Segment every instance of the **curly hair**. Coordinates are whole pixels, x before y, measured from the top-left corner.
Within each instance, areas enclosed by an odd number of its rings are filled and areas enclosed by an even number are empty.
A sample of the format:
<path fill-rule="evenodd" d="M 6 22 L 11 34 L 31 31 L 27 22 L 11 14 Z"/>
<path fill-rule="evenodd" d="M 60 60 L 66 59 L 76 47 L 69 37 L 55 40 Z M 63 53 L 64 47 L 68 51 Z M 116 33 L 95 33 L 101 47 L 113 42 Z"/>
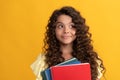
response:
<path fill-rule="evenodd" d="M 47 63 L 49 67 L 52 66 L 53 66 L 59 63 L 64 61 L 64 58 L 62 56 L 62 52 L 60 50 L 60 46 L 59 42 L 56 37 L 55 35 L 55 31 L 57 18 L 61 15 L 67 15 L 71 17 L 72 18 L 72 22 L 75 24 L 76 32 L 76 39 L 74 40 L 72 56 L 75 57 L 83 63 L 90 63 L 91 67 L 91 70 L 92 80 L 96 80 L 98 75 L 98 68 L 97 70 L 98 65 L 97 61 L 98 59 L 101 63 L 100 66 L 102 69 L 102 71 L 104 71 L 104 67 L 103 62 L 98 56 L 97 54 L 93 49 L 93 47 L 91 43 L 92 39 L 91 41 L 91 33 L 89 33 L 89 25 L 88 27 L 85 23 L 85 19 L 81 16 L 80 12 L 76 10 L 72 7 L 68 6 L 66 6 L 59 9 L 55 10 L 52 14 L 48 22 L 46 29 L 45 37 L 44 42 L 44 53 L 46 53 L 45 55 L 46 59 L 46 63 Z"/>

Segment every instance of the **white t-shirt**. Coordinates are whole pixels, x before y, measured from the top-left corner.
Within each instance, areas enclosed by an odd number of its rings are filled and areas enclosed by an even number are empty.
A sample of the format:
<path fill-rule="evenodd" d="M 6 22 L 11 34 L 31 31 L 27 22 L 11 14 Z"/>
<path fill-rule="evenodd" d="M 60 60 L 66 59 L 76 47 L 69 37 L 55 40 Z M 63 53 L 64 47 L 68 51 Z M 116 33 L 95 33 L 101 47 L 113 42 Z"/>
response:
<path fill-rule="evenodd" d="M 36 60 L 30 67 L 32 68 L 33 72 L 36 76 L 36 80 L 42 80 L 42 77 L 40 73 L 41 73 L 41 71 L 45 70 L 48 66 L 45 62 L 45 58 L 44 54 L 40 54 Z M 102 72 L 101 74 L 102 67 L 101 69 L 99 65 L 98 67 L 98 78 L 99 80 L 102 76 Z M 98 63 L 100 66 L 100 61 L 97 61 Z"/>

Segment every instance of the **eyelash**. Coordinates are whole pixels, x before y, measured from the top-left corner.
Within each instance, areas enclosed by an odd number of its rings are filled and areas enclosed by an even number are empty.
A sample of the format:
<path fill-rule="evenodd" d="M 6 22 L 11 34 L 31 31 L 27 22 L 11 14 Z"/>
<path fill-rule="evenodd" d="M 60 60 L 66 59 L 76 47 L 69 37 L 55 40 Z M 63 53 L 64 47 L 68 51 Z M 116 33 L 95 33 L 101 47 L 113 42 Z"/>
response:
<path fill-rule="evenodd" d="M 58 28 L 63 28 L 65 26 L 63 25 L 57 25 Z M 71 23 L 70 28 L 75 28 L 73 24 L 72 25 Z"/>
<path fill-rule="evenodd" d="M 63 28 L 63 25 L 58 25 L 55 27 L 62 28 Z"/>
<path fill-rule="evenodd" d="M 69 25 L 73 27 L 71 28 L 75 28 L 75 26 L 74 25 Z"/>

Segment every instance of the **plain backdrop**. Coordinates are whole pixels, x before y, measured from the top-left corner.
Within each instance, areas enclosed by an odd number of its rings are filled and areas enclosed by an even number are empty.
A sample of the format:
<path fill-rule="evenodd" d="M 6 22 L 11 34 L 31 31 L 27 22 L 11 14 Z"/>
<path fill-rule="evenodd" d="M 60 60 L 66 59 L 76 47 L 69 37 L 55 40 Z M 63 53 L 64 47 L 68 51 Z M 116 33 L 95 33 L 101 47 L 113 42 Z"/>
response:
<path fill-rule="evenodd" d="M 120 70 L 120 63 L 119 65 L 120 57 L 120 0 L 0 0 L 0 80 L 35 80 L 35 76 L 32 71 L 30 67 L 30 66 L 41 52 L 42 51 L 43 41 L 45 30 L 48 20 L 50 16 L 55 9 L 60 8 L 63 6 L 72 6 L 74 7 L 81 12 L 82 16 L 86 19 L 86 24 L 90 26 L 90 31 L 92 34 L 92 38 L 95 51 L 97 52 L 104 62 L 104 64 L 106 68 L 106 72 L 105 76 L 107 80 L 120 80 L 120 74 L 119 76 Z M 104 80 L 104 78 L 101 79 Z"/>

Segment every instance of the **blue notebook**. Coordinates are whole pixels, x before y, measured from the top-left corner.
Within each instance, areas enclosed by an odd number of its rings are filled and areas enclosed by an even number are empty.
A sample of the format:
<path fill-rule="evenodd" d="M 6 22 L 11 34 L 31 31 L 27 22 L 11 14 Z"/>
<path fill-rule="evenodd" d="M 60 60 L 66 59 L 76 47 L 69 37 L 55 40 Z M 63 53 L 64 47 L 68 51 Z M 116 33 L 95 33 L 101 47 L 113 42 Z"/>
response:
<path fill-rule="evenodd" d="M 68 65 L 73 64 L 78 64 L 82 62 L 78 61 L 79 60 L 75 58 L 71 58 L 73 59 L 70 59 L 61 63 L 57 64 L 56 66 Z M 43 80 L 52 80 L 50 68 L 49 68 L 45 70 L 41 72 L 41 73 Z"/>

